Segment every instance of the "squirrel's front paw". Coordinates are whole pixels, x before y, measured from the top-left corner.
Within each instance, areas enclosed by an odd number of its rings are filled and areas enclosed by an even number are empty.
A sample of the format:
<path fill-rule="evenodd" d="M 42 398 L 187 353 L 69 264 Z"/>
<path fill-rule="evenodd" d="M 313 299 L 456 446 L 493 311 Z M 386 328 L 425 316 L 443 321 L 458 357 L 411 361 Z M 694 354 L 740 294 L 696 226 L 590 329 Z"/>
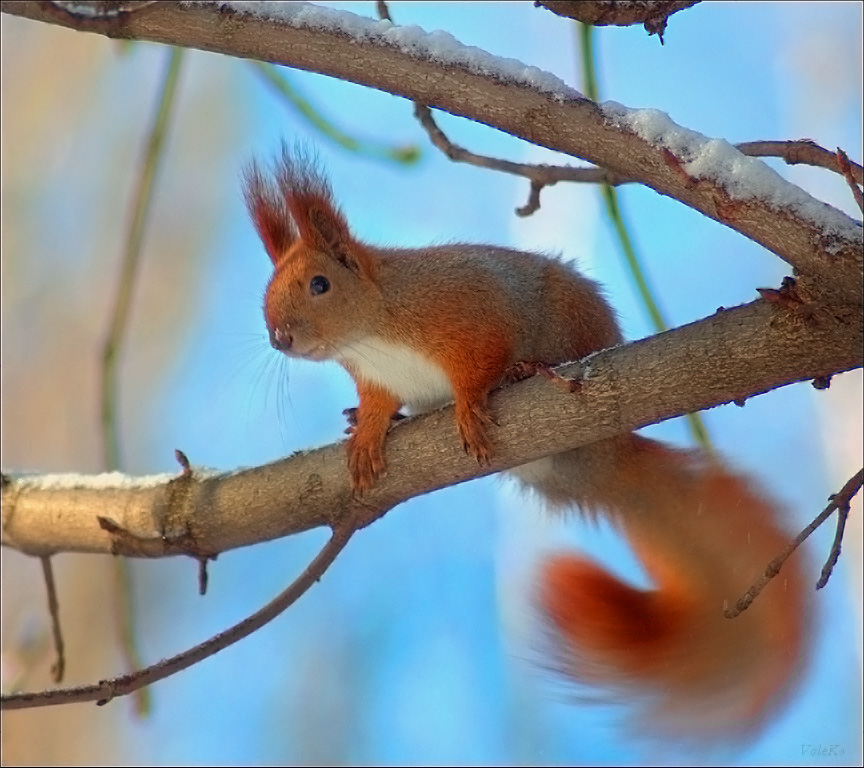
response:
<path fill-rule="evenodd" d="M 489 465 L 493 452 L 492 445 L 487 434 L 487 428 L 494 423 L 488 410 L 485 406 L 477 404 L 461 409 L 457 408 L 457 423 L 459 435 L 464 449 L 468 454 L 472 456 L 482 465 Z"/>
<path fill-rule="evenodd" d="M 347 442 L 348 466 L 351 479 L 352 487 L 356 493 L 361 493 L 373 487 L 378 478 L 382 476 L 386 469 L 386 462 L 381 444 L 358 440 L 356 431 Z"/>

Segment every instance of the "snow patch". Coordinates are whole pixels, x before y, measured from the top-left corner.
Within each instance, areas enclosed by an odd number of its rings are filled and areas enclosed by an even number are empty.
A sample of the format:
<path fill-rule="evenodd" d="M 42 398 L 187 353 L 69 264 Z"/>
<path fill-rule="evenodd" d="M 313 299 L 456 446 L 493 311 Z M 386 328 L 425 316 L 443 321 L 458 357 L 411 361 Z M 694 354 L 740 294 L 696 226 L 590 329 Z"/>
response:
<path fill-rule="evenodd" d="M 583 98 L 582 94 L 551 73 L 515 59 L 496 56 L 478 47 L 464 45 L 448 32 L 439 30 L 429 32 L 416 25 L 398 26 L 389 21 L 373 19 L 342 10 L 333 9 L 308 3 L 271 1 L 248 2 L 211 0 L 184 0 L 183 5 L 216 5 L 220 8 L 239 14 L 270 20 L 297 28 L 307 28 L 344 34 L 361 42 L 392 46 L 412 56 L 425 58 L 443 65 L 461 67 L 473 73 L 527 86 L 551 96 L 559 102 Z"/>
<path fill-rule="evenodd" d="M 11 475 L 13 481 L 23 488 L 41 490 L 69 490 L 73 489 L 92 490 L 125 489 L 130 490 L 151 488 L 166 484 L 180 476 L 176 473 L 166 473 L 143 476 L 133 476 L 115 471 L 93 475 L 73 473 L 53 474 Z M 193 467 L 193 474 L 196 480 L 216 473 L 210 470 L 200 470 Z"/>
<path fill-rule="evenodd" d="M 746 156 L 726 140 L 710 138 L 676 124 L 666 113 L 656 109 L 631 109 L 615 102 L 606 102 L 600 105 L 601 112 L 616 126 L 627 128 L 653 146 L 667 149 L 681 161 L 683 170 L 692 178 L 710 180 L 723 188 L 731 198 L 739 200 L 753 199 L 762 201 L 776 209 L 787 209 L 815 224 L 825 235 L 835 238 L 834 245 L 839 249 L 845 241 L 860 239 L 862 235 L 861 225 L 839 210 L 811 196 L 799 187 L 783 178 L 779 173 L 757 158 Z"/>
<path fill-rule="evenodd" d="M 96 6 L 72 2 L 64 2 L 61 0 L 54 0 L 53 4 L 73 15 L 84 18 L 110 18 L 119 16 L 120 9 L 105 8 L 101 6 Z"/>

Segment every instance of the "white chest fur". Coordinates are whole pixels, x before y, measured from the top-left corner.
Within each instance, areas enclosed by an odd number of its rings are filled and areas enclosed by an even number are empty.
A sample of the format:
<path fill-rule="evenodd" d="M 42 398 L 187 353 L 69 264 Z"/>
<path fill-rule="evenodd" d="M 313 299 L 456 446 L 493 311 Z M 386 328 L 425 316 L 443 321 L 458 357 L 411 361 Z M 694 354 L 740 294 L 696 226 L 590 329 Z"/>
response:
<path fill-rule="evenodd" d="M 385 341 L 377 337 L 368 337 L 340 349 L 336 359 L 349 365 L 356 375 L 368 381 L 379 385 L 391 392 L 414 413 L 433 410 L 453 400 L 453 391 L 448 377 L 440 366 L 406 346 Z"/>

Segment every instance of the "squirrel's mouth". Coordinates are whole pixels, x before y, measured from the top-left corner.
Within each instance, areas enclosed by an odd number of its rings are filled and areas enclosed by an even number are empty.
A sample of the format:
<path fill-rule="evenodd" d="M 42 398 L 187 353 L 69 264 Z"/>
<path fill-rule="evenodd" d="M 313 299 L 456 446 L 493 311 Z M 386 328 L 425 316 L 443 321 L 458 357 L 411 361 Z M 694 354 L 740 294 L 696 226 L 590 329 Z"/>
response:
<path fill-rule="evenodd" d="M 332 357 L 330 345 L 325 343 L 314 345 L 305 350 L 301 348 L 295 343 L 293 347 L 285 353 L 291 356 L 315 362 L 327 360 Z"/>
<path fill-rule="evenodd" d="M 289 326 L 278 328 L 270 331 L 270 343 L 273 348 L 289 357 L 305 359 L 312 361 L 322 361 L 332 357 L 332 345 L 325 342 L 314 343 L 298 337 Z"/>

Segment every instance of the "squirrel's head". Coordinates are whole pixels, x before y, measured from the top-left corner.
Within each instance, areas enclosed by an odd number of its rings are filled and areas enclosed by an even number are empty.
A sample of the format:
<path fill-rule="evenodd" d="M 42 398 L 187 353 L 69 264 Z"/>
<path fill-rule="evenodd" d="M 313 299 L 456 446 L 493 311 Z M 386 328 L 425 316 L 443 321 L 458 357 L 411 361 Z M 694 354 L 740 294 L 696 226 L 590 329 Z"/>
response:
<path fill-rule="evenodd" d="M 271 345 L 285 354 L 315 360 L 336 358 L 340 348 L 362 336 L 378 305 L 378 290 L 375 281 L 375 259 L 368 249 L 352 237 L 345 218 L 334 204 L 330 187 L 320 170 L 310 158 L 301 152 L 291 153 L 285 145 L 272 173 L 265 175 L 254 161 L 247 170 L 245 177 L 245 196 L 250 215 L 274 267 L 274 272 L 266 290 L 264 312 Z"/>

